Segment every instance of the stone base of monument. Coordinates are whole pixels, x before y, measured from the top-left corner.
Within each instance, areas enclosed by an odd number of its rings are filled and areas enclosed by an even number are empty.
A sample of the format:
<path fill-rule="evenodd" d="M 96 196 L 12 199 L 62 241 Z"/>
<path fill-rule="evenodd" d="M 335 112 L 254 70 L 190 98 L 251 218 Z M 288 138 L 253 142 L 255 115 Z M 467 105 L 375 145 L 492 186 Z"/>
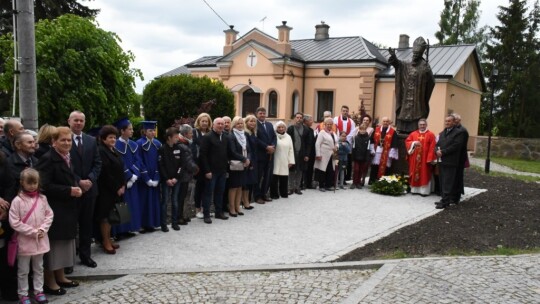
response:
<path fill-rule="evenodd" d="M 401 134 L 397 133 L 396 135 L 398 140 L 398 150 L 399 158 L 396 162 L 396 160 L 393 160 L 392 164 L 391 169 L 390 171 L 394 174 L 398 174 L 404 176 L 408 176 L 409 172 L 407 157 L 407 151 L 405 143 L 405 141 L 408 136 L 408 134 Z"/>

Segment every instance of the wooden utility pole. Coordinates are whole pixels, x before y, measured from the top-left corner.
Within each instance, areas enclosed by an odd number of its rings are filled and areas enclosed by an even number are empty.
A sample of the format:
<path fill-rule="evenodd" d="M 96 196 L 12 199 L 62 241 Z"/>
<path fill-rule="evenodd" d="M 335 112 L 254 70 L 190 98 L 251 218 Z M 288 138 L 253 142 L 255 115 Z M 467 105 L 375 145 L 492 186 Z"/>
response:
<path fill-rule="evenodd" d="M 17 2 L 17 11 L 14 13 L 18 14 L 16 23 L 18 55 L 18 65 L 20 74 L 19 81 L 19 105 L 21 121 L 25 128 L 37 131 L 38 127 L 37 85 L 36 74 L 35 36 L 34 11 L 34 4 L 33 0 L 13 0 Z"/>

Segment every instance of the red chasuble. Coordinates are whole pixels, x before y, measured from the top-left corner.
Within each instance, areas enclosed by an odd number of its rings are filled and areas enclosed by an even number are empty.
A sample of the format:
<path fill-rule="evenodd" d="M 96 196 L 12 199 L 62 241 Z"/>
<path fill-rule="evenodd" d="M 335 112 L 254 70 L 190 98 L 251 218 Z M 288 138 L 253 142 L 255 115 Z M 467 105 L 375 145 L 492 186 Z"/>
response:
<path fill-rule="evenodd" d="M 409 182 L 412 187 L 419 187 L 426 186 L 430 181 L 432 174 L 432 165 L 429 163 L 436 161 L 435 146 L 436 143 L 435 136 L 432 132 L 428 130 L 424 133 L 421 133 L 417 130 L 410 133 L 405 142 L 406 148 L 408 152 L 409 171 Z M 420 145 L 412 146 L 415 141 L 420 142 Z M 409 154 L 412 151 L 412 154 Z"/>
<path fill-rule="evenodd" d="M 385 174 L 386 166 L 388 159 L 389 154 L 391 147 L 392 141 L 395 131 L 392 127 L 388 127 L 384 138 L 382 146 L 383 150 L 381 156 L 377 177 L 377 178 L 381 178 Z M 377 146 L 381 145 L 382 126 L 378 126 L 375 130 L 375 134 L 373 135 L 375 150 Z"/>

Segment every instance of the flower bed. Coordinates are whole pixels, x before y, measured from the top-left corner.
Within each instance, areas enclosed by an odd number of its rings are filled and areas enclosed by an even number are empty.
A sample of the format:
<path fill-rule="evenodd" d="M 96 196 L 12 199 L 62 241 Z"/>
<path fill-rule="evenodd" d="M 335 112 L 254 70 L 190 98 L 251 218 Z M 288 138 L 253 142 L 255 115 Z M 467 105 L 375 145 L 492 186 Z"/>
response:
<path fill-rule="evenodd" d="M 370 191 L 376 193 L 386 195 L 399 196 L 407 193 L 408 183 L 407 179 L 405 177 L 398 175 L 390 175 L 386 176 L 382 176 L 379 180 L 374 182 L 371 186 Z"/>

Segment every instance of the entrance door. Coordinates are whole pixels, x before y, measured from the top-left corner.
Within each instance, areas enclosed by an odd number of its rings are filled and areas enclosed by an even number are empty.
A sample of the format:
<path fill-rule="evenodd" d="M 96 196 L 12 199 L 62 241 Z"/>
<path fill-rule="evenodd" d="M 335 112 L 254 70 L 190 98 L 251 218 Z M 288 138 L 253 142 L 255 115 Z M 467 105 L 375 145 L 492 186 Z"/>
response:
<path fill-rule="evenodd" d="M 242 95 L 242 117 L 244 117 L 248 115 L 249 114 L 255 114 L 256 109 L 260 106 L 260 93 L 256 93 L 251 89 L 247 89 Z"/>

